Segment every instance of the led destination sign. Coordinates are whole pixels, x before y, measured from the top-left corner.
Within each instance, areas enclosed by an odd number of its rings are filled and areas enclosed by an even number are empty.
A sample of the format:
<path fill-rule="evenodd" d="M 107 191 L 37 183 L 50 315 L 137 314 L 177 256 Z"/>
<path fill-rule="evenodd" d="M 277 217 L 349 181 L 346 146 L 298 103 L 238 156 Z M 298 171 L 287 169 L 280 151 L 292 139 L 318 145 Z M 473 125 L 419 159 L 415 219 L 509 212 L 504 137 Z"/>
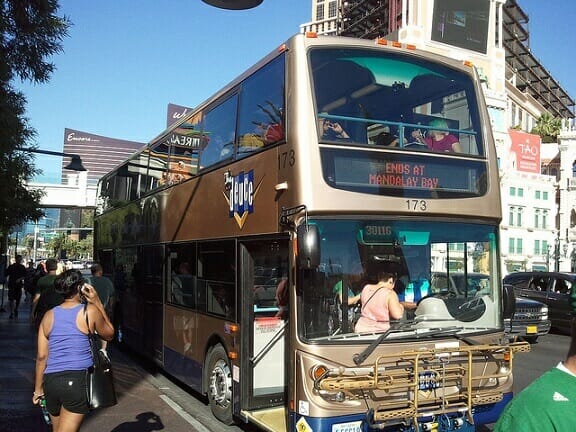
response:
<path fill-rule="evenodd" d="M 368 183 L 372 185 L 396 186 L 417 188 L 434 189 L 438 188 L 440 181 L 439 177 L 430 177 L 426 175 L 426 164 L 414 164 L 402 162 L 384 162 L 380 172 L 368 172 Z"/>
<path fill-rule="evenodd" d="M 332 186 L 339 189 L 354 190 L 375 194 L 390 195 L 430 196 L 439 193 L 443 196 L 478 196 L 484 194 L 487 188 L 486 180 L 486 164 L 485 160 L 444 158 L 427 154 L 417 155 L 403 155 L 379 153 L 362 153 L 339 150 L 327 149 L 322 152 L 322 161 L 325 180 Z"/>

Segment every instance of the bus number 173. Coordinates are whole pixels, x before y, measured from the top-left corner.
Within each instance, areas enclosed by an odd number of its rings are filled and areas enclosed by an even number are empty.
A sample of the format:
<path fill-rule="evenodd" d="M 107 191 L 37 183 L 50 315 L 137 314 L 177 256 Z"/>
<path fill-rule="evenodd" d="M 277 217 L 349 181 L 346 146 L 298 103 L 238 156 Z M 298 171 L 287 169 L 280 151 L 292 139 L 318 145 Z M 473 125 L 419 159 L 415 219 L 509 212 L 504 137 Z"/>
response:
<path fill-rule="evenodd" d="M 425 200 L 413 199 L 408 199 L 410 200 L 406 200 L 406 205 L 407 203 L 408 210 L 415 211 L 427 211 L 427 201 Z"/>

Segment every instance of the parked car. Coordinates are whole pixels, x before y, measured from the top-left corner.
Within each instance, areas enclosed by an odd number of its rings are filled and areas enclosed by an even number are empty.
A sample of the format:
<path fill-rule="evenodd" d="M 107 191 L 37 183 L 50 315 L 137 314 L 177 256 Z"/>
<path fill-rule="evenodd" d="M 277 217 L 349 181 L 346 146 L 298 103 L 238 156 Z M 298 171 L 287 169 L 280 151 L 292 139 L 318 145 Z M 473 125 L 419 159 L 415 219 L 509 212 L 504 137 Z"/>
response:
<path fill-rule="evenodd" d="M 512 285 L 517 296 L 525 297 L 545 303 L 548 307 L 548 311 L 552 326 L 564 332 L 569 332 L 571 319 L 574 315 L 569 304 L 569 299 L 573 288 L 576 283 L 576 273 L 548 272 L 516 272 L 508 275 L 503 279 L 503 283 Z"/>
<path fill-rule="evenodd" d="M 512 338 L 516 338 L 520 337 L 527 341 L 532 343 L 536 341 L 539 336 L 549 333 L 551 325 L 548 315 L 548 307 L 544 303 L 516 295 L 516 309 L 514 314 L 511 319 L 506 319 L 504 325 L 506 334 Z M 452 272 L 448 274 L 444 272 L 433 272 L 432 277 L 431 286 L 432 292 L 449 298 L 474 297 L 490 292 L 490 280 L 489 275 L 472 272 L 465 274 L 462 272 Z"/>
<path fill-rule="evenodd" d="M 82 261 L 78 260 L 73 260 L 75 261 L 72 261 L 70 266 L 69 268 L 78 270 L 83 269 L 84 269 L 84 265 Z"/>
<path fill-rule="evenodd" d="M 516 299 L 516 305 L 515 312 L 511 319 L 505 319 L 504 324 L 505 331 L 508 336 L 514 339 L 520 337 L 526 341 L 532 343 L 536 342 L 539 336 L 545 335 L 549 333 L 551 326 L 551 322 L 548 317 L 548 307 L 544 304 L 538 301 L 518 296 Z"/>

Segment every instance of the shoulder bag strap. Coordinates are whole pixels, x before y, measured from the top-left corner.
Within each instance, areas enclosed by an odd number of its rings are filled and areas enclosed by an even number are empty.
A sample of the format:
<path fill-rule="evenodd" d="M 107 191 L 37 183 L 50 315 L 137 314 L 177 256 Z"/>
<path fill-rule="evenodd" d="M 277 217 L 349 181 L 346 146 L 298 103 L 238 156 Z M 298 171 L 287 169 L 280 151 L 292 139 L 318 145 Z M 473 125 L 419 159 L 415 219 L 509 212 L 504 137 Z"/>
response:
<path fill-rule="evenodd" d="M 382 287 L 380 287 L 373 293 L 372 294 L 364 304 L 362 304 L 362 309 L 364 308 L 376 294 L 376 293 L 382 289 Z"/>
<path fill-rule="evenodd" d="M 88 330 L 89 336 L 92 333 L 90 328 L 87 311 L 87 303 L 85 303 L 83 308 L 85 319 Z"/>
<path fill-rule="evenodd" d="M 94 345 L 95 341 L 93 339 L 94 334 L 91 330 L 88 318 L 87 309 L 87 304 L 86 302 L 83 309 L 86 322 L 88 329 L 88 335 L 87 335 L 90 345 L 90 349 L 94 363 L 96 362 Z"/>

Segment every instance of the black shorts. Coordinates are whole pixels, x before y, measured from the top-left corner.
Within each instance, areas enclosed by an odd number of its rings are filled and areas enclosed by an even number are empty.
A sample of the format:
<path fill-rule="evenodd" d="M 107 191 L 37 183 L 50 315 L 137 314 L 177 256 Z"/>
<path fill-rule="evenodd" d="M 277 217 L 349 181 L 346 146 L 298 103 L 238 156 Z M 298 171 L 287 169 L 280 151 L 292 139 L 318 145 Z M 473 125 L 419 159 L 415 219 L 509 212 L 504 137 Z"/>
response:
<path fill-rule="evenodd" d="M 8 300 L 11 301 L 20 301 L 22 294 L 22 286 L 19 285 L 18 287 L 10 287 L 8 291 Z"/>
<path fill-rule="evenodd" d="M 71 412 L 79 414 L 87 414 L 89 410 L 87 396 L 87 373 L 85 369 L 80 371 L 67 371 L 44 374 L 43 385 L 46 401 L 46 407 L 49 413 L 54 416 L 59 416 L 61 407 Z"/>

